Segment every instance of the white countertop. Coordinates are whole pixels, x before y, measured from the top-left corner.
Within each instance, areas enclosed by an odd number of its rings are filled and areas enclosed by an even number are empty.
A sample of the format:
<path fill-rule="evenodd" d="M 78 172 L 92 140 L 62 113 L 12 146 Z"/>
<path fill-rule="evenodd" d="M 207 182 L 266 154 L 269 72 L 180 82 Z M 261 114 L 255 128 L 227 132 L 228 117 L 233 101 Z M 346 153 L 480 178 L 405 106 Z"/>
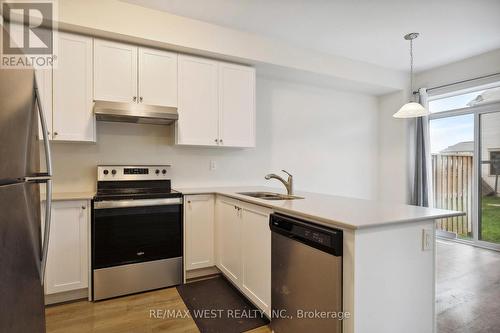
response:
<path fill-rule="evenodd" d="M 310 219 L 326 225 L 350 229 L 359 229 L 389 225 L 393 224 L 414 222 L 464 215 L 466 214 L 462 212 L 421 207 L 387 202 L 383 202 L 322 194 L 306 192 L 296 192 L 295 195 L 303 197 L 305 199 L 285 200 L 265 200 L 239 194 L 237 192 L 247 192 L 262 191 L 284 193 L 283 189 L 263 187 L 212 187 L 208 188 L 175 188 L 185 195 L 194 194 L 218 194 L 270 208 L 276 211 Z"/>
<path fill-rule="evenodd" d="M 89 192 L 53 192 L 52 195 L 52 200 L 55 201 L 59 201 L 78 200 L 91 200 L 95 196 L 95 192 L 91 191 L 87 191 Z M 45 193 L 41 193 L 41 200 L 44 201 L 45 199 Z"/>

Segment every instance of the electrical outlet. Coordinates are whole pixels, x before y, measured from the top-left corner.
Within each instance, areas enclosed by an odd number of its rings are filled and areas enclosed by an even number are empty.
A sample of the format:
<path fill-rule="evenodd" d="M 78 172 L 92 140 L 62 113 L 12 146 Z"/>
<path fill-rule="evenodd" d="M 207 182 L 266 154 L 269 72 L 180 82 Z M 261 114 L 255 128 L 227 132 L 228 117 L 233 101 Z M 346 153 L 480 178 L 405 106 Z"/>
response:
<path fill-rule="evenodd" d="M 422 250 L 424 251 L 428 251 L 433 249 L 434 239 L 434 230 L 430 229 L 423 229 L 422 232 Z"/>
<path fill-rule="evenodd" d="M 211 159 L 209 168 L 211 171 L 216 170 L 217 166 L 217 164 L 215 160 L 212 160 Z"/>

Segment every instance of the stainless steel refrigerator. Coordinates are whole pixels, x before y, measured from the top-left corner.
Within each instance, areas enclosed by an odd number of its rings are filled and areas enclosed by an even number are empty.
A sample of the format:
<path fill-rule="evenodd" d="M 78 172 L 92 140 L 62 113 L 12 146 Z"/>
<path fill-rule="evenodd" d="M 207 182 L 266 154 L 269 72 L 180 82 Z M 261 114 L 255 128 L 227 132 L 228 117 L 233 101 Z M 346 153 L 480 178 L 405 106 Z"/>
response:
<path fill-rule="evenodd" d="M 52 188 L 51 179 L 52 172 L 47 129 L 42 110 L 33 69 L 0 69 L 0 76 L 0 332 L 16 333 L 21 332 L 45 332 L 44 297 L 43 285 L 50 227 L 51 197 Z M 45 227 L 42 245 L 41 224 L 40 186 L 45 183 L 46 191 Z M 45 173 L 40 172 L 40 149 L 45 150 Z M 38 139 L 38 122 L 40 118 L 44 140 L 42 145 Z"/>

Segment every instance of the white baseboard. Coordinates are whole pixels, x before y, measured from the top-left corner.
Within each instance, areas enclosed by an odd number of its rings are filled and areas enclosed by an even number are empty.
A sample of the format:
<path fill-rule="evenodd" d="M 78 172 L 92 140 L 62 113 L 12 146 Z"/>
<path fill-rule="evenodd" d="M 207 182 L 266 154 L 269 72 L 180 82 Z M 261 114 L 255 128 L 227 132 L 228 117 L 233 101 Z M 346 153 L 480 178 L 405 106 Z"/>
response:
<path fill-rule="evenodd" d="M 212 266 L 212 267 L 203 268 L 192 270 L 186 271 L 186 282 L 193 282 L 193 280 L 198 280 L 209 277 L 213 277 L 213 276 L 221 274 L 221 272 L 216 266 Z"/>
<path fill-rule="evenodd" d="M 84 288 L 82 289 L 74 290 L 66 292 L 64 292 L 53 294 L 45 295 L 45 305 L 49 305 L 82 299 L 88 299 L 89 293 L 88 288 Z"/>

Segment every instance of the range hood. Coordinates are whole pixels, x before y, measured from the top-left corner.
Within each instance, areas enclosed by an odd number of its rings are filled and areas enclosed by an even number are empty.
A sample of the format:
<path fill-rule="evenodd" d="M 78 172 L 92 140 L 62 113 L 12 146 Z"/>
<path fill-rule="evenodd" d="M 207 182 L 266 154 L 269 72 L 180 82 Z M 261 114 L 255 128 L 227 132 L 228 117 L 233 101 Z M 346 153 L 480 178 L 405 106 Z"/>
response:
<path fill-rule="evenodd" d="M 172 107 L 156 106 L 134 103 L 113 102 L 96 100 L 94 106 L 94 113 L 96 116 L 96 120 L 101 121 L 124 122 L 132 123 L 149 124 L 169 125 L 178 119 L 177 107 Z"/>

